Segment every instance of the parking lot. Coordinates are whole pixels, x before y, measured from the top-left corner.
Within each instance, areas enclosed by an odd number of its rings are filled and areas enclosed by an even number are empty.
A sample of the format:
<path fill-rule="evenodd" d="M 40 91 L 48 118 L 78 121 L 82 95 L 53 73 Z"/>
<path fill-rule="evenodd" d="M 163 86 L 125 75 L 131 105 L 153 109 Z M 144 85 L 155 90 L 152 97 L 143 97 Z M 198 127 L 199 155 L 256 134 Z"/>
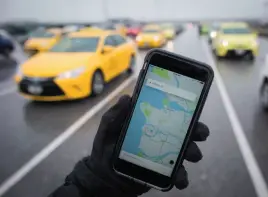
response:
<path fill-rule="evenodd" d="M 199 164 L 185 164 L 189 174 L 190 184 L 187 189 L 180 191 L 174 189 L 170 192 L 164 193 L 152 190 L 143 196 L 176 196 L 191 197 L 195 196 L 216 197 L 234 197 L 238 196 L 251 197 L 268 197 L 267 184 L 268 178 L 268 149 L 267 145 L 268 133 L 268 114 L 261 108 L 259 100 L 259 76 L 264 64 L 265 56 L 268 50 L 268 40 L 260 37 L 260 52 L 254 63 L 239 59 L 226 59 L 218 61 L 214 58 L 207 41 L 207 37 L 199 37 L 196 28 L 189 28 L 182 33 L 173 41 L 168 42 L 165 49 L 205 62 L 212 66 L 215 72 L 215 78 L 207 101 L 200 120 L 204 122 L 210 127 L 211 134 L 207 142 L 200 144 L 204 157 Z M 18 65 L 13 62 L 0 59 L 0 119 L 2 128 L 0 132 L 0 193 L 7 197 L 24 196 L 31 197 L 46 196 L 61 184 L 76 162 L 84 156 L 90 154 L 93 142 L 102 114 L 117 101 L 122 94 L 132 94 L 137 74 L 142 65 L 143 59 L 147 52 L 143 50 L 138 52 L 136 71 L 132 76 L 123 74 L 108 84 L 102 96 L 75 101 L 46 103 L 36 103 L 25 99 L 17 93 L 13 77 Z M 20 55 L 19 59 L 23 58 L 19 51 L 16 56 Z"/>

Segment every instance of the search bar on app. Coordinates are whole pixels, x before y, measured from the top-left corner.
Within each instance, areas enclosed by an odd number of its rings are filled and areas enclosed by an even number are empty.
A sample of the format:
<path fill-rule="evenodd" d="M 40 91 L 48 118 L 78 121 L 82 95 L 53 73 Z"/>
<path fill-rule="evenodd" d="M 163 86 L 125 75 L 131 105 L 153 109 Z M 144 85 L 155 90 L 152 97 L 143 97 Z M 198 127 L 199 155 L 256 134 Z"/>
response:
<path fill-rule="evenodd" d="M 191 101 L 195 101 L 197 97 L 196 94 L 193 93 L 182 89 L 181 88 L 177 88 L 161 82 L 152 79 L 148 79 L 146 83 L 146 87 L 147 86 L 160 90 L 169 94 L 173 94 L 174 95 Z"/>

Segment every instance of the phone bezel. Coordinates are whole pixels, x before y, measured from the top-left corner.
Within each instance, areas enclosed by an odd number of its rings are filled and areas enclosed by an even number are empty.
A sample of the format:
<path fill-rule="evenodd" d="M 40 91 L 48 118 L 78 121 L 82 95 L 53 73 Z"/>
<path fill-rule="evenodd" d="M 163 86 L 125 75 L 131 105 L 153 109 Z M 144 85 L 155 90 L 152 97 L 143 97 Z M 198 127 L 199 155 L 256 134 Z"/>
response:
<path fill-rule="evenodd" d="M 165 51 L 158 49 L 152 50 L 147 54 L 143 68 L 138 79 L 138 82 L 135 88 L 132 98 L 131 107 L 131 111 L 128 115 L 127 120 L 123 125 L 122 131 L 121 133 L 114 152 L 113 168 L 117 173 L 130 178 L 138 182 L 142 183 L 160 190 L 165 191 L 169 190 L 173 187 L 175 175 L 179 167 L 182 163 L 183 159 L 183 155 L 188 143 L 193 128 L 199 117 L 203 107 L 210 87 L 214 76 L 213 71 L 209 66 L 203 63 L 187 58 Z M 132 115 L 145 78 L 147 72 L 150 64 L 165 69 L 187 76 L 200 81 L 204 82 L 204 86 L 199 99 L 197 106 L 190 124 L 184 141 L 179 155 L 173 169 L 171 176 L 169 177 L 148 169 L 142 167 L 126 161 L 119 158 L 119 156 Z"/>

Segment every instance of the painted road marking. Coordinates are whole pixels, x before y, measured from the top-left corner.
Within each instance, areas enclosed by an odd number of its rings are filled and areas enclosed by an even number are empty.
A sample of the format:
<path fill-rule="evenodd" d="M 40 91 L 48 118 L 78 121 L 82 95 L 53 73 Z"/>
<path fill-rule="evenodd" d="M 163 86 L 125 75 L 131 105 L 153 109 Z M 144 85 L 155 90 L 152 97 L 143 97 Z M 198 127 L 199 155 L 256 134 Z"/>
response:
<path fill-rule="evenodd" d="M 7 95 L 8 94 L 14 93 L 16 91 L 16 87 L 15 86 L 13 87 L 7 88 L 0 91 L 0 97 L 3 96 Z"/>
<path fill-rule="evenodd" d="M 76 121 L 68 128 L 61 134 L 45 147 L 37 154 L 17 171 L 12 175 L 5 181 L 0 185 L 0 196 L 2 196 L 10 189 L 16 184 L 32 170 L 45 159 L 56 149 L 67 140 L 75 133 L 90 119 L 104 107 L 110 102 L 121 92 L 128 86 L 136 79 L 133 75 L 130 78 L 126 80 L 110 94 L 96 105 L 88 111 Z"/>
<path fill-rule="evenodd" d="M 241 152 L 247 168 L 249 172 L 254 187 L 257 195 L 259 197 L 268 197 L 268 191 L 266 183 L 252 150 L 243 130 L 242 126 L 239 120 L 236 112 L 230 99 L 223 81 L 214 61 L 208 45 L 205 39 L 202 39 L 202 47 L 203 47 L 206 54 L 209 65 L 213 68 L 215 76 L 215 80 L 218 88 L 226 111 L 230 122 L 240 150 Z"/>

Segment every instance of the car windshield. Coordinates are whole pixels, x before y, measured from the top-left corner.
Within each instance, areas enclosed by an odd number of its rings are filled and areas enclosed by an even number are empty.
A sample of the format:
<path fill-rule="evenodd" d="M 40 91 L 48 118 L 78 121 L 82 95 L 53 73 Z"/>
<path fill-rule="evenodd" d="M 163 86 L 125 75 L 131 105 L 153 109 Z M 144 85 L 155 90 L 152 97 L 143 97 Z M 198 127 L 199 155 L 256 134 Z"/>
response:
<path fill-rule="evenodd" d="M 171 24 L 165 24 L 161 25 L 161 28 L 164 29 L 172 29 L 173 27 L 173 25 Z"/>
<path fill-rule="evenodd" d="M 145 29 L 141 31 L 144 33 L 159 33 L 159 30 L 155 29 Z"/>
<path fill-rule="evenodd" d="M 49 51 L 54 52 L 94 52 L 98 49 L 97 48 L 99 41 L 99 37 L 66 37 L 64 38 Z"/>
<path fill-rule="evenodd" d="M 221 25 L 216 24 L 212 24 L 210 28 L 212 30 L 219 30 L 220 26 Z"/>
<path fill-rule="evenodd" d="M 224 34 L 251 34 L 252 32 L 247 28 L 225 28 L 222 30 Z"/>
<path fill-rule="evenodd" d="M 39 30 L 37 31 L 31 32 L 29 36 L 29 37 L 34 38 L 51 38 L 55 36 L 55 34 L 44 30 Z"/>

